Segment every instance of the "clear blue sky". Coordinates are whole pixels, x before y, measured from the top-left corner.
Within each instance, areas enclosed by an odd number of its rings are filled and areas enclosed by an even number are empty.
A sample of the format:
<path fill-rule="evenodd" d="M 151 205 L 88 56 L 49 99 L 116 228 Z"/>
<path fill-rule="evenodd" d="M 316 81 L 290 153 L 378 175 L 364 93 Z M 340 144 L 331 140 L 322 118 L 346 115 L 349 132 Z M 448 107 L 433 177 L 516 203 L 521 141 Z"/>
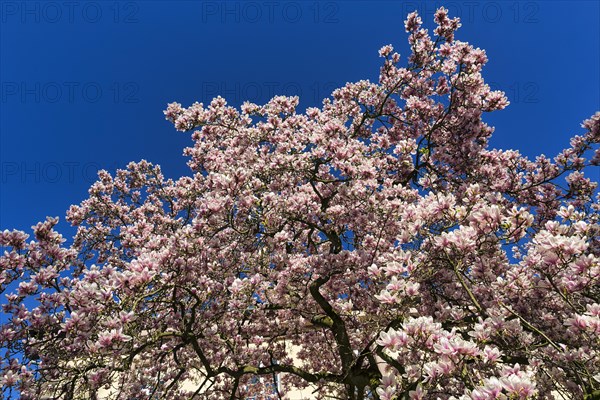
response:
<path fill-rule="evenodd" d="M 349 81 L 377 79 L 380 62 L 376 51 L 391 42 L 405 57 L 408 53 L 403 23 L 407 13 L 418 8 L 430 28 L 436 6 L 445 5 L 453 16 L 461 16 L 463 21 L 456 38 L 486 49 L 490 61 L 483 75 L 489 83 L 506 91 L 512 103 L 507 109 L 485 117 L 496 129 L 493 147 L 515 148 L 532 157 L 541 153 L 553 155 L 567 145 L 570 135 L 581 132 L 580 122 L 600 109 L 600 9 L 598 1 L 226 1 L 145 1 L 0 1 L 0 84 L 0 229 L 17 228 L 26 230 L 47 215 L 63 217 L 70 204 L 83 201 L 99 167 L 113 171 L 141 158 L 161 165 L 167 177 L 178 177 L 188 172 L 181 149 L 192 142 L 187 134 L 177 133 L 161 114 L 168 102 L 177 101 L 187 106 L 195 101 L 207 102 L 218 93 L 237 106 L 247 99 L 264 104 L 273 94 L 301 95 L 301 108 L 317 105 L 332 89 Z"/>

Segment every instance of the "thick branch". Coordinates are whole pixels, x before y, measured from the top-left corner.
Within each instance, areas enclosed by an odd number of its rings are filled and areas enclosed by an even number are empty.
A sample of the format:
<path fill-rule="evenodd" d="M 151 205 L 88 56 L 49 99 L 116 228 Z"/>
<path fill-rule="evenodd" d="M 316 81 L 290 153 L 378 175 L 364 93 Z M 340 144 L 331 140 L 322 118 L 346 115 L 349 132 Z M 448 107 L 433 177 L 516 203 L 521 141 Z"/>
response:
<path fill-rule="evenodd" d="M 353 359 L 352 348 L 347 333 L 344 321 L 342 319 L 334 310 L 332 306 L 323 296 L 320 292 L 320 287 L 329 281 L 330 277 L 320 277 L 311 284 L 309 288 L 311 295 L 317 303 L 330 319 L 331 324 L 330 329 L 332 332 L 338 348 L 338 352 L 342 363 L 342 371 L 347 372 L 353 364 Z"/>

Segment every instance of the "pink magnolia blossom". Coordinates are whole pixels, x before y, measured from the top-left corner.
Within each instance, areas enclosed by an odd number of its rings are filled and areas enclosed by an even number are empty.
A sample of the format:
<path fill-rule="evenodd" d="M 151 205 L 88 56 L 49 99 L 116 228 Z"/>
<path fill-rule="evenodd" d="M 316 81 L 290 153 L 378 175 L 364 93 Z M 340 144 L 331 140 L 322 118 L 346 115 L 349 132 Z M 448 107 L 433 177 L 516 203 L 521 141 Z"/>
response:
<path fill-rule="evenodd" d="M 582 133 L 554 158 L 539 156 L 532 161 L 515 150 L 489 149 L 492 130 L 482 116 L 509 106 L 505 93 L 490 90 L 482 75 L 487 59 L 485 51 L 455 38 L 461 22 L 441 7 L 435 14 L 432 37 L 417 13 L 409 14 L 404 24 L 412 51 L 403 67 L 391 44 L 380 48 L 382 63 L 377 81 L 353 81 L 333 91 L 320 105 L 298 113 L 299 97 L 276 96 L 263 105 L 246 102 L 238 110 L 220 96 L 207 103 L 169 104 L 163 114 L 179 131 L 191 131 L 192 145 L 184 150 L 191 173 L 176 180 L 164 178 L 160 167 L 142 159 L 112 174 L 102 169 L 85 200 L 69 209 L 66 219 L 78 229 L 71 245 L 54 229 L 59 219 L 52 217 L 32 227 L 32 238 L 20 231 L 0 231 L 0 289 L 4 297 L 0 327 L 2 394 L 24 398 L 96 398 L 108 387 L 111 398 L 212 399 L 284 396 L 295 388 L 307 388 L 316 398 L 373 399 L 453 399 L 548 398 L 557 391 L 569 398 L 591 398 L 600 391 L 600 216 L 600 197 L 597 193 L 600 133 L 600 111 L 582 123 Z"/>

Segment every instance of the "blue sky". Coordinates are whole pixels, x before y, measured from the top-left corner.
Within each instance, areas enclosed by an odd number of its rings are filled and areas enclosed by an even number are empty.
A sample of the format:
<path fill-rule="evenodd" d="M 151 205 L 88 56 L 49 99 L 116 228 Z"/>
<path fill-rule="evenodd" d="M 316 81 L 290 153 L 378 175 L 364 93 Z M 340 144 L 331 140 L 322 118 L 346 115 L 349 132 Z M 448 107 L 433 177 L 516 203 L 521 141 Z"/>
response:
<path fill-rule="evenodd" d="M 301 95 L 301 108 L 318 105 L 335 87 L 364 78 L 376 81 L 381 61 L 376 52 L 383 45 L 392 43 L 403 57 L 409 54 L 403 22 L 408 12 L 418 9 L 430 28 L 436 6 L 445 5 L 453 16 L 461 16 L 463 25 L 456 38 L 485 49 L 490 60 L 483 74 L 489 84 L 506 91 L 512 104 L 505 110 L 486 115 L 486 121 L 496 127 L 493 147 L 518 149 L 531 157 L 541 153 L 552 156 L 567 145 L 571 135 L 581 132 L 580 122 L 600 109 L 600 2 L 596 1 L 176 1 L 0 1 L 0 229 L 15 228 L 26 230 L 46 216 L 61 216 L 63 232 L 72 235 L 63 218 L 69 205 L 83 201 L 99 167 L 112 171 L 140 158 L 161 165 L 166 175 L 174 178 L 189 173 L 181 150 L 192 142 L 188 135 L 176 131 L 162 116 L 167 103 L 175 100 L 187 106 L 195 101 L 207 102 L 221 93 L 231 104 L 240 105 L 245 99 L 264 104 L 274 94 Z"/>

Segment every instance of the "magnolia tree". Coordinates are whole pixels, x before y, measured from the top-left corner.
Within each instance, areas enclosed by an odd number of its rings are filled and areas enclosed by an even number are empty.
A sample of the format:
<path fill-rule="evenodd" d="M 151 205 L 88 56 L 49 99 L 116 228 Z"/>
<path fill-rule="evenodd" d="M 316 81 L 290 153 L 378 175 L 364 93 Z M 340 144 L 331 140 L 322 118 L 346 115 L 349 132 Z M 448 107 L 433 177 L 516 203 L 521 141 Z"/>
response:
<path fill-rule="evenodd" d="M 33 227 L 35 241 L 19 230 L 1 232 L 0 285 L 5 294 L 0 339 L 2 347 L 2 388 L 4 395 L 24 398 L 208 399 L 283 398 L 293 388 L 311 388 L 314 398 L 363 399 L 453 399 L 600 398 L 600 199 L 595 193 L 597 183 L 584 176 L 584 169 L 597 175 L 600 162 L 600 111 L 581 124 L 586 132 L 572 138 L 570 146 L 552 159 L 541 155 L 533 161 L 516 152 L 488 148 L 493 129 L 481 121 L 483 113 L 504 108 L 509 103 L 502 92 L 489 90 L 480 73 L 487 59 L 484 51 L 453 38 L 460 24 L 442 8 L 436 12 L 434 36 L 430 36 L 415 12 L 404 21 L 412 51 L 405 67 L 399 67 L 400 57 L 389 44 L 378 51 L 383 60 L 378 83 L 363 80 L 338 89 L 319 107 L 297 113 L 298 98 L 277 96 L 264 105 L 245 103 L 238 111 L 218 96 L 208 106 L 169 104 L 165 116 L 179 131 L 193 130 L 194 146 L 185 150 L 192 173 L 175 181 L 164 178 L 159 167 L 142 160 L 113 175 L 101 170 L 88 199 L 68 210 L 67 220 L 79 228 L 71 246 L 53 229 L 58 219 L 48 219 Z"/>

